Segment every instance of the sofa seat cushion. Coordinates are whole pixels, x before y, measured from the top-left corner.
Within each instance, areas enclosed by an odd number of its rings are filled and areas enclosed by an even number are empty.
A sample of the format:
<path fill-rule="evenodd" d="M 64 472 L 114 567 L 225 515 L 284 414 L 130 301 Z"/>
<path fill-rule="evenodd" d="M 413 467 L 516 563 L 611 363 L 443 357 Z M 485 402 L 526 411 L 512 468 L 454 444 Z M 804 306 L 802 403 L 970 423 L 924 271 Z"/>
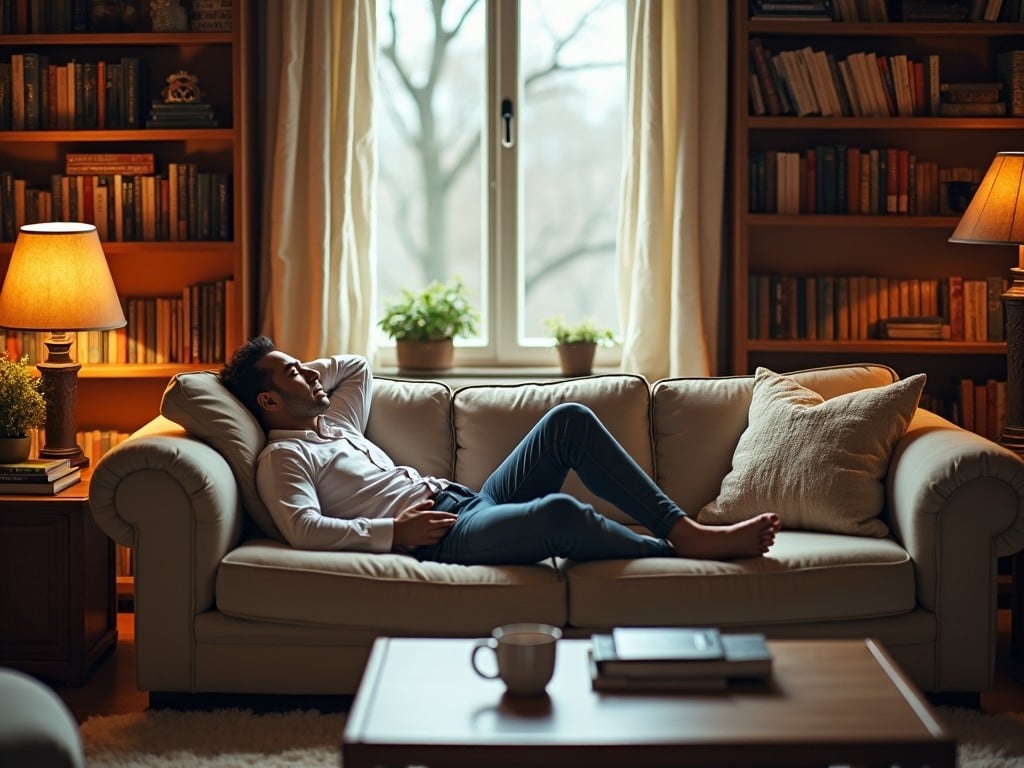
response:
<path fill-rule="evenodd" d="M 224 614 L 238 618 L 303 625 L 377 629 L 378 633 L 416 634 L 486 635 L 499 624 L 529 620 L 561 625 L 566 621 L 565 582 L 556 568 L 543 564 L 524 566 L 463 566 L 418 561 L 412 557 L 396 554 L 302 551 L 265 538 L 247 542 L 225 555 L 218 569 L 216 591 L 217 608 Z"/>
<path fill-rule="evenodd" d="M 569 623 L 573 626 L 600 628 L 618 625 L 770 625 L 872 618 L 902 614 L 913 610 L 916 602 L 913 564 L 907 552 L 892 539 L 878 539 L 826 533 L 784 530 L 780 532 L 768 556 L 729 562 L 655 558 L 630 561 L 618 560 L 565 564 L 570 596 Z"/>

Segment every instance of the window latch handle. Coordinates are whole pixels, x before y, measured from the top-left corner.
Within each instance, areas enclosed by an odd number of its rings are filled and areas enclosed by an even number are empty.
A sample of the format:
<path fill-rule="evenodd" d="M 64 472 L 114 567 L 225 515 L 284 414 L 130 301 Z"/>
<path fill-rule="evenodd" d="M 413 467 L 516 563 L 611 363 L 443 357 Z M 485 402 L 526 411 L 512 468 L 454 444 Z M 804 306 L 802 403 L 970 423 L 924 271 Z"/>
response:
<path fill-rule="evenodd" d="M 513 146 L 513 108 L 511 99 L 503 99 L 501 106 L 502 134 L 502 147 L 509 148 Z"/>

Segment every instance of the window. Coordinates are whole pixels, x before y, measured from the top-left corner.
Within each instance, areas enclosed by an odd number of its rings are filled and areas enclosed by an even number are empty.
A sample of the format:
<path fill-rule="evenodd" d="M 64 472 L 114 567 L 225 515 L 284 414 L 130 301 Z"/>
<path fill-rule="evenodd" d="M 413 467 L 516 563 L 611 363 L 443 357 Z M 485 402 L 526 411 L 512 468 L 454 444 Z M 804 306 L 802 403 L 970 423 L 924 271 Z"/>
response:
<path fill-rule="evenodd" d="M 624 130 L 626 29 L 624 0 L 382 0 L 378 3 L 379 79 L 377 118 L 380 164 L 378 211 L 378 316 L 406 288 L 418 290 L 431 281 L 461 278 L 469 287 L 483 320 L 478 338 L 460 341 L 460 361 L 506 364 L 554 364 L 543 319 L 558 313 L 573 321 L 589 315 L 608 328 L 617 329 L 615 251 Z"/>

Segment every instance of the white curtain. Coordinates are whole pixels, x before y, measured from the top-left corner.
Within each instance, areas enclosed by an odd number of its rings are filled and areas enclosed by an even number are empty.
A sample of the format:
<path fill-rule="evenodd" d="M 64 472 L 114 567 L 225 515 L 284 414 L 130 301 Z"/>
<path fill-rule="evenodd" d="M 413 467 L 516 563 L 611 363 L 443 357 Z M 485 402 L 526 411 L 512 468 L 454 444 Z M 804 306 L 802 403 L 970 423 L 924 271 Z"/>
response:
<path fill-rule="evenodd" d="M 342 352 L 371 355 L 375 276 L 372 260 L 376 164 L 372 116 L 376 76 L 376 37 L 374 1 L 265 0 L 265 139 L 263 149 L 263 250 L 260 256 L 260 328 L 283 349 L 302 360 Z"/>
<path fill-rule="evenodd" d="M 651 381 L 668 376 L 706 376 L 716 369 L 727 114 L 728 4 L 719 0 L 629 0 L 630 50 L 627 75 L 629 92 L 626 169 L 623 180 L 618 243 L 619 304 L 623 322 L 623 369 L 644 374 Z"/>

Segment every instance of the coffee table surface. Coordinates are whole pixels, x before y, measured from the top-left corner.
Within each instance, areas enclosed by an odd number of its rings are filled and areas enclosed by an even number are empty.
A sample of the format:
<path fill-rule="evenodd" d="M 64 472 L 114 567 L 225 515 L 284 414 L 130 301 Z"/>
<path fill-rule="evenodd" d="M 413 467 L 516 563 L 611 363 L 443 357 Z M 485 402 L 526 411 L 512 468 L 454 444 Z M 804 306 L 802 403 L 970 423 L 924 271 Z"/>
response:
<path fill-rule="evenodd" d="M 586 657 L 589 640 L 564 640 L 559 642 L 555 674 L 543 697 L 519 699 L 505 695 L 502 682 L 480 678 L 469 665 L 473 640 L 457 639 L 378 638 L 346 724 L 342 746 L 344 768 L 378 765 L 478 766 L 522 768 L 529 765 L 596 766 L 701 764 L 781 766 L 876 763 L 954 767 L 955 745 L 929 705 L 880 646 L 872 640 L 771 640 L 775 668 L 770 682 L 740 684 L 723 691 L 672 693 L 601 693 L 592 691 Z"/>

